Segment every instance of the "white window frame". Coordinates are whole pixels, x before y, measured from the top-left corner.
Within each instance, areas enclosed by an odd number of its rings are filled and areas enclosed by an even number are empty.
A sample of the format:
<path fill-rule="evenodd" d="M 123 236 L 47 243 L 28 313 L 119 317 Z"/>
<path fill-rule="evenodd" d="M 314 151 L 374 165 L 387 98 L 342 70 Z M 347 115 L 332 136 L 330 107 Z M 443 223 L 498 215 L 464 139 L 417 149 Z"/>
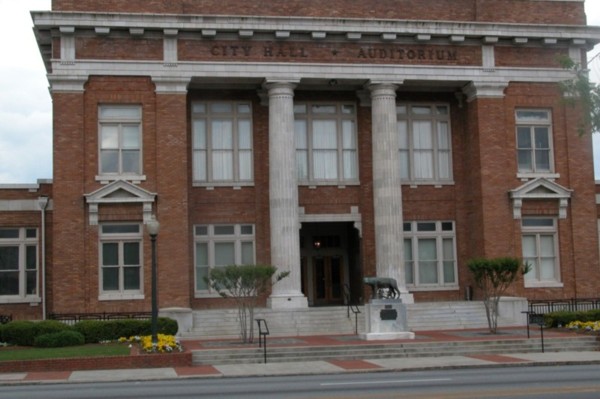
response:
<path fill-rule="evenodd" d="M 133 223 L 110 222 L 99 224 L 99 300 L 143 299 L 144 275 L 143 240 L 143 226 L 139 223 Z M 119 275 L 118 280 L 119 287 L 118 290 L 104 290 L 103 273 L 104 264 L 103 255 L 103 244 L 116 243 L 118 246 L 118 265 L 109 267 L 118 268 Z M 128 290 L 124 288 L 124 269 L 127 265 L 124 264 L 124 243 L 137 243 L 139 250 L 139 288 Z M 105 232 L 104 228 L 109 226 L 137 226 L 137 232 Z"/>
<path fill-rule="evenodd" d="M 405 268 L 412 267 L 413 281 L 409 282 L 407 277 L 406 285 L 413 291 L 459 290 L 458 283 L 458 272 L 456 242 L 456 225 L 454 221 L 446 220 L 440 220 L 436 221 L 428 220 L 419 220 L 417 221 L 405 221 L 403 230 L 404 238 L 404 242 L 410 241 L 410 247 L 413 255 L 410 260 L 406 251 L 404 251 Z M 437 283 L 421 283 L 419 276 L 419 240 L 435 240 L 436 246 L 436 259 Z M 454 282 L 444 282 L 444 261 L 449 261 L 453 262 L 453 268 Z M 444 240 L 452 240 L 452 259 L 444 259 Z M 419 227 L 421 225 L 434 224 L 435 228 L 429 231 L 422 231 Z M 449 223 L 452 230 L 445 229 Z"/>
<path fill-rule="evenodd" d="M 294 105 L 296 155 L 298 184 L 311 186 L 324 185 L 335 185 L 342 186 L 359 184 L 359 160 L 358 153 L 357 114 L 356 104 L 351 102 L 299 102 Z M 313 123 L 319 121 L 334 121 L 336 131 L 336 146 L 328 149 L 315 149 Z M 336 176 L 331 178 L 323 178 L 315 177 L 315 151 L 321 151 L 336 152 Z M 352 129 L 349 140 L 344 140 L 344 122 L 350 122 Z M 326 112 L 318 112 L 319 108 L 324 109 L 328 107 L 334 107 L 335 111 L 330 113 Z M 303 138 L 299 127 L 302 121 L 306 129 Z M 306 168 L 306 176 L 302 176 L 302 167 Z M 344 176 L 348 169 L 344 169 L 349 167 L 349 177 Z M 299 166 L 302 162 L 303 167 Z"/>
<path fill-rule="evenodd" d="M 454 184 L 453 175 L 452 134 L 451 123 L 451 106 L 446 103 L 397 103 L 398 140 L 402 184 L 419 185 L 449 185 Z M 414 122 L 431 122 L 432 133 L 432 177 L 416 177 L 416 160 L 419 150 L 415 145 L 414 128 Z M 442 132 L 440 127 L 444 123 L 447 128 L 447 148 L 443 148 L 443 143 L 440 136 Z M 426 108 L 430 108 L 430 114 L 420 114 L 412 111 L 416 108 Z M 406 147 L 401 138 L 402 123 L 406 123 Z M 444 166 L 443 158 L 444 154 L 448 157 L 446 176 L 442 173 Z M 401 163 L 404 156 L 407 160 L 408 171 L 402 171 L 406 166 Z M 445 108 L 445 113 L 440 111 Z"/>
<path fill-rule="evenodd" d="M 531 271 L 524 276 L 524 284 L 525 288 L 554 287 L 563 287 L 560 277 L 560 258 L 558 236 L 558 219 L 551 217 L 523 217 L 521 220 L 521 243 L 523 255 L 523 262 L 531 262 L 533 267 Z M 540 249 L 542 236 L 552 236 L 554 255 L 554 278 L 549 280 L 542 280 L 539 275 L 540 271 L 540 265 L 541 253 Z M 524 236 L 534 236 L 535 240 L 535 260 L 525 256 L 523 242 Z M 526 222 L 532 220 L 545 221 L 552 221 L 552 226 L 524 226 Z"/>
<path fill-rule="evenodd" d="M 98 106 L 98 174 L 95 180 L 105 183 L 112 181 L 121 179 L 139 182 L 146 180 L 146 176 L 143 173 L 143 139 L 142 118 L 143 109 L 141 105 L 137 104 L 103 104 Z M 110 125 L 116 126 L 118 131 L 118 148 L 111 149 L 102 147 L 102 142 L 103 128 Z M 128 150 L 131 151 L 138 151 L 139 155 L 138 168 L 138 172 L 123 172 L 123 153 Z M 104 172 L 102 160 L 103 151 L 114 150 L 118 151 L 118 167 L 116 172 Z M 138 125 L 139 146 L 128 148 L 123 144 L 123 128 L 126 126 L 134 126 Z M 111 109 L 118 110 L 128 109 L 137 111 L 138 116 L 134 117 L 128 117 L 124 115 L 114 116 L 104 116 L 104 112 Z"/>
<path fill-rule="evenodd" d="M 194 226 L 194 285 L 195 297 L 219 297 L 218 293 L 213 290 L 208 286 L 204 289 L 198 288 L 200 280 L 205 273 L 199 273 L 199 269 L 207 269 L 208 272 L 213 268 L 226 265 L 216 265 L 215 256 L 215 244 L 222 243 L 234 244 L 234 264 L 240 265 L 244 264 L 242 257 L 242 243 L 250 243 L 252 246 L 252 262 L 247 264 L 255 264 L 256 260 L 255 225 L 250 223 L 243 223 L 241 224 L 202 224 Z M 207 265 L 199 265 L 200 260 L 197 249 L 198 244 L 206 244 L 206 249 Z M 217 234 L 216 229 L 226 229 L 231 227 L 234 233 L 228 234 Z M 248 228 L 251 228 L 251 233 L 246 232 Z"/>
<path fill-rule="evenodd" d="M 254 182 L 254 153 L 252 107 L 252 103 L 248 101 L 196 101 L 191 104 L 192 120 L 192 178 L 194 186 L 205 186 L 209 187 L 216 186 L 252 186 Z M 232 177 L 225 179 L 218 179 L 215 175 L 213 163 L 216 162 L 215 155 L 219 150 L 225 151 L 225 149 L 214 148 L 212 129 L 213 121 L 231 121 L 232 131 L 232 148 L 227 150 L 232 153 L 231 158 Z M 249 148 L 242 148 L 240 123 L 247 123 L 249 127 Z M 205 143 L 201 143 L 195 129 L 196 123 L 204 123 L 204 137 Z M 242 155 L 249 155 L 249 166 L 244 169 L 242 162 Z M 231 107 L 231 111 L 220 111 L 216 108 L 220 105 L 227 105 Z M 249 173 L 249 178 L 243 178 L 242 173 Z"/>
<path fill-rule="evenodd" d="M 553 178 L 560 178 L 559 174 L 555 173 L 553 138 L 552 113 L 551 109 L 535 108 L 517 108 L 515 111 L 515 140 L 517 171 L 517 177 L 523 179 L 540 177 Z M 538 150 L 535 140 L 535 129 L 539 127 L 547 128 L 548 136 L 548 148 L 543 150 L 548 151 L 549 161 L 549 170 L 538 170 L 536 158 L 536 151 Z M 530 133 L 531 148 L 523 149 L 519 148 L 519 129 L 529 128 Z M 531 168 L 521 169 L 519 161 L 519 155 L 520 151 L 528 151 L 530 155 Z M 535 118 L 528 118 L 522 114 L 527 112 L 542 113 L 546 113 L 546 118 L 541 119 Z"/>
<path fill-rule="evenodd" d="M 39 276 L 39 245 L 38 238 L 39 232 L 37 228 L 27 227 L 1 227 L 0 230 L 17 230 L 17 237 L 11 238 L 0 238 L 0 247 L 17 247 L 18 249 L 18 276 L 18 282 L 19 286 L 17 295 L 0 295 L 0 303 L 37 303 L 41 302 L 41 298 L 39 294 L 40 285 Z M 31 269 L 27 269 L 27 247 L 35 247 L 35 270 Z M 27 293 L 27 272 L 35 272 L 36 281 L 35 282 L 35 289 L 33 293 Z M 36 237 L 27 237 L 28 232 L 34 232 Z M 1 274 L 6 271 L 0 271 Z"/>

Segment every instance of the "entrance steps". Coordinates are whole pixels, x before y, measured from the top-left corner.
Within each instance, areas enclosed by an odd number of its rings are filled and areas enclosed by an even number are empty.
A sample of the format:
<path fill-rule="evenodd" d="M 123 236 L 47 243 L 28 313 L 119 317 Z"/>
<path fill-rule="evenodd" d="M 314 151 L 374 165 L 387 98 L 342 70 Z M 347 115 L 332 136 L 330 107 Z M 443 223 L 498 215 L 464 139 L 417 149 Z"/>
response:
<path fill-rule="evenodd" d="M 358 323 L 352 311 L 349 318 L 347 306 L 333 306 L 331 307 L 311 307 L 303 309 L 280 309 L 256 308 L 254 318 L 264 318 L 267 322 L 271 337 L 350 334 L 363 333 L 365 329 L 364 306 L 359 306 Z M 407 308 L 408 326 L 411 331 L 426 331 L 437 330 L 487 328 L 488 325 L 483 304 L 479 301 L 458 301 L 454 302 L 432 302 L 408 304 Z M 182 338 L 212 339 L 239 338 L 239 326 L 237 309 L 220 309 L 216 310 L 199 310 L 193 311 L 192 329 L 181 334 Z M 499 317 L 498 327 L 523 326 L 526 318 L 519 313 L 519 320 L 507 317 Z"/>
<path fill-rule="evenodd" d="M 414 342 L 369 344 L 349 344 L 318 346 L 302 346 L 276 347 L 277 339 L 271 339 L 268 348 L 268 363 L 285 362 L 294 362 L 328 360 L 346 360 L 454 356 L 530 353 L 541 351 L 541 343 L 539 338 L 521 339 L 500 338 L 475 341 Z M 264 363 L 263 350 L 255 343 L 234 348 L 193 350 L 193 365 L 251 364 Z M 599 345 L 595 336 L 582 336 L 546 338 L 544 344 L 545 352 L 553 352 L 570 351 L 577 352 L 598 350 Z"/>
<path fill-rule="evenodd" d="M 339 334 L 356 334 L 355 315 L 350 311 L 350 319 L 346 307 L 338 306 L 336 307 L 326 307 L 299 309 L 276 310 L 264 308 L 255 309 L 254 319 L 266 319 L 271 336 L 297 336 Z M 234 339 L 240 337 L 239 328 L 238 314 L 236 309 L 221 309 L 219 310 L 205 310 L 193 312 L 193 327 L 191 331 L 181 334 L 181 338 L 224 339 Z M 358 334 L 364 330 L 364 314 L 362 310 L 358 317 Z M 254 323 L 256 337 L 258 337 L 258 329 L 255 320 L 248 321 Z"/>

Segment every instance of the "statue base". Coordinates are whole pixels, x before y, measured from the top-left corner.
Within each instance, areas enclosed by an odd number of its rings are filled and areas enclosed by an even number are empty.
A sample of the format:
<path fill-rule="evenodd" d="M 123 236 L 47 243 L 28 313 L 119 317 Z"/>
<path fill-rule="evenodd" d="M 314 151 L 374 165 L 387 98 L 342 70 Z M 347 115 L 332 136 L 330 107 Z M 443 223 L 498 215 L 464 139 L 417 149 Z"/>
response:
<path fill-rule="evenodd" d="M 366 324 L 365 333 L 360 335 L 360 339 L 371 340 L 415 339 L 415 333 L 408 331 L 406 306 L 400 299 L 374 299 L 365 305 L 365 320 Z"/>

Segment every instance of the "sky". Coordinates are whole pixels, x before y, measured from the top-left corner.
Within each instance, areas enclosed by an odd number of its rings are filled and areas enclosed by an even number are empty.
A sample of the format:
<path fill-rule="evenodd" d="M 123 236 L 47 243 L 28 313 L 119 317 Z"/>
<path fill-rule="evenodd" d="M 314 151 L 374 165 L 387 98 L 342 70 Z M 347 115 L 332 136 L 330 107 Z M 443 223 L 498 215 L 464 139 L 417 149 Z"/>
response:
<path fill-rule="evenodd" d="M 45 69 L 33 34 L 30 10 L 50 10 L 51 0 L 0 0 L 0 43 L 4 56 L 0 63 L 0 184 L 33 184 L 39 179 L 52 179 L 52 109 Z M 600 26 L 600 0 L 585 0 L 588 25 Z M 600 179 L 600 133 L 593 135 L 596 179 Z M 589 67 L 592 80 L 600 83 L 600 57 L 596 57 Z M 589 60 L 600 51 L 600 44 L 587 55 Z"/>

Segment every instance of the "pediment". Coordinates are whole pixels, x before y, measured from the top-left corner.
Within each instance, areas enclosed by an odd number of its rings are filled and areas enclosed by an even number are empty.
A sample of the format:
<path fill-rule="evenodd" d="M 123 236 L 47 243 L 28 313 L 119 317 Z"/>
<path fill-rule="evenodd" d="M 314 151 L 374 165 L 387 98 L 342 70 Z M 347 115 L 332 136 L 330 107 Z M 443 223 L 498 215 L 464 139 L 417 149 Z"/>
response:
<path fill-rule="evenodd" d="M 537 178 L 527 182 L 519 187 L 509 191 L 510 198 L 513 200 L 513 215 L 515 219 L 521 219 L 521 209 L 523 200 L 531 200 L 554 199 L 559 200 L 559 218 L 566 218 L 566 212 L 568 201 L 571 197 L 573 190 L 566 188 L 555 182 L 544 178 Z"/>
<path fill-rule="evenodd" d="M 156 199 L 156 194 L 141 188 L 129 182 L 122 180 L 116 180 L 91 193 L 84 195 L 89 206 L 89 221 L 90 225 L 94 225 L 98 224 L 98 208 L 100 204 L 111 204 L 134 203 L 140 203 L 143 207 L 143 213 L 144 223 L 151 219 L 152 205 Z"/>
<path fill-rule="evenodd" d="M 101 188 L 89 194 L 85 195 L 87 203 L 108 203 L 131 202 L 153 202 L 156 196 L 156 194 L 143 189 L 129 182 L 121 180 L 117 180 L 108 184 Z"/>
<path fill-rule="evenodd" d="M 571 196 L 572 190 L 566 188 L 553 181 L 543 178 L 536 178 L 515 189 L 510 191 L 511 198 L 527 198 L 534 199 L 557 198 L 570 198 Z"/>

